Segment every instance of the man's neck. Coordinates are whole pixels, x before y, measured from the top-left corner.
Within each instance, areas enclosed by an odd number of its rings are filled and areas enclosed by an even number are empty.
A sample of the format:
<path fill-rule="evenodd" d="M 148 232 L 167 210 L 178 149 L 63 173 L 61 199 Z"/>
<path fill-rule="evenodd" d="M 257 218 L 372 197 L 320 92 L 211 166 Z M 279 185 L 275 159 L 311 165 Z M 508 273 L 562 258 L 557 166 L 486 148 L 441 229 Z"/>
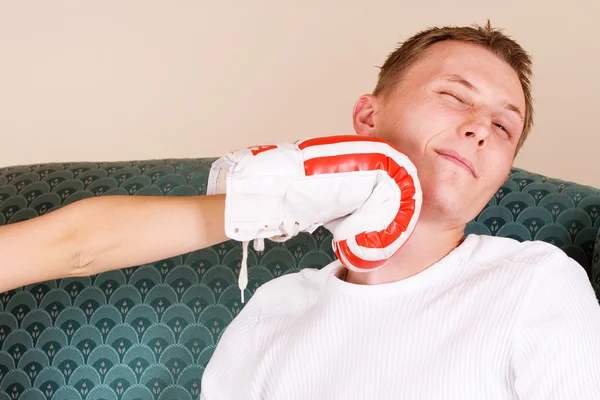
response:
<path fill-rule="evenodd" d="M 421 272 L 440 260 L 461 244 L 464 238 L 464 227 L 459 228 L 447 229 L 440 227 L 439 223 L 419 221 L 410 237 L 399 251 L 389 261 L 385 266 L 370 272 L 356 272 L 348 270 L 345 278 L 347 282 L 358 284 L 383 284 L 402 280 Z"/>

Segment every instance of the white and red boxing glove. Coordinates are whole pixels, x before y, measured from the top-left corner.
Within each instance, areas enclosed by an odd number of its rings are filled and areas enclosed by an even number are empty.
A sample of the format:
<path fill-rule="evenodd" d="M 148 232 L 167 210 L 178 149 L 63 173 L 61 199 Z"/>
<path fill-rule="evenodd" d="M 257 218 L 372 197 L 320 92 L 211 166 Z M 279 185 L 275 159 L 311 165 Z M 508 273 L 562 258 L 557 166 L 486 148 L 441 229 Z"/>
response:
<path fill-rule="evenodd" d="M 380 139 L 355 135 L 343 135 L 308 139 L 296 142 L 257 146 L 232 152 L 216 161 L 211 168 L 206 194 L 226 193 L 225 218 L 225 232 L 228 237 L 243 242 L 243 255 L 239 283 L 242 294 L 247 284 L 247 242 L 254 240 L 256 250 L 263 250 L 263 238 L 282 242 L 303 231 L 312 233 L 321 224 L 333 233 L 333 248 L 337 257 L 347 268 L 357 271 L 367 271 L 380 267 L 402 247 L 414 229 L 421 209 L 422 195 L 415 167 L 405 154 L 390 144 Z"/>

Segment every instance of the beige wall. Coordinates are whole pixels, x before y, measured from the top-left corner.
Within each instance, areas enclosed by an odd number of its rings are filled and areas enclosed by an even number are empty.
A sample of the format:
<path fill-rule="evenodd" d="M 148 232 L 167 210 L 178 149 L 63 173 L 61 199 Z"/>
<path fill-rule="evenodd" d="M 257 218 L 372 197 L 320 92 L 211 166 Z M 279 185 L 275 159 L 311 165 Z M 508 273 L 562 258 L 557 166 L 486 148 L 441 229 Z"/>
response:
<path fill-rule="evenodd" d="M 554 5 L 547 1 L 523 1 L 483 2 L 479 0 L 436 1 L 281 1 L 275 0 L 199 1 L 22 1 L 0 0 L 0 166 L 50 161 L 117 160 L 152 158 L 218 156 L 229 150 L 253 144 L 351 132 L 351 109 L 357 97 L 373 88 L 378 68 L 397 42 L 430 25 L 484 23 L 487 17 L 521 42 L 535 58 L 534 91 L 538 116 L 533 134 L 515 164 L 545 174 L 600 187 L 597 157 L 600 151 L 598 116 L 600 109 L 600 49 L 596 25 L 600 11 L 598 0 L 561 2 Z"/>

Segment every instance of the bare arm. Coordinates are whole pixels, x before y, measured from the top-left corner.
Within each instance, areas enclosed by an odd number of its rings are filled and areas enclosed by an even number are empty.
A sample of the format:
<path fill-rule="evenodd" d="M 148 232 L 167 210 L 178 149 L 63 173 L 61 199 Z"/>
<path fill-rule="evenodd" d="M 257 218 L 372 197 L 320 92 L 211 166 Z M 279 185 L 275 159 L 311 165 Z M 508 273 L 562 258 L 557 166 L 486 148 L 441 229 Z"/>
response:
<path fill-rule="evenodd" d="M 214 245 L 227 240 L 224 231 L 224 195 L 187 197 L 121 196 L 98 197 L 82 200 L 45 215 L 22 222 L 0 227 L 0 292 L 41 281 L 71 276 L 85 276 L 107 271 L 148 263 Z"/>

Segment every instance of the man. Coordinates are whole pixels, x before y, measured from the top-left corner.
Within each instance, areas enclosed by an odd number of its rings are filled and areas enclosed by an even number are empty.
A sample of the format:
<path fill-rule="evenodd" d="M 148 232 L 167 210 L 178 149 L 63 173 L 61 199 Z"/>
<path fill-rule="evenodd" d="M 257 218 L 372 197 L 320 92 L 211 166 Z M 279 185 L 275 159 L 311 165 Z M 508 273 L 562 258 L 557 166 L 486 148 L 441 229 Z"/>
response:
<path fill-rule="evenodd" d="M 423 203 L 420 218 L 412 235 L 385 267 L 366 273 L 344 269 L 337 261 L 319 271 L 305 270 L 264 284 L 225 332 L 203 377 L 202 393 L 205 400 L 230 398 L 307 399 L 489 399 L 600 399 L 600 347 L 594 343 L 600 329 L 600 310 L 584 270 L 557 248 L 545 243 L 520 243 L 504 238 L 471 236 L 464 238 L 465 225 L 475 217 L 507 178 L 514 157 L 531 129 L 533 112 L 530 88 L 530 58 L 518 44 L 489 26 L 482 28 L 435 28 L 417 34 L 392 53 L 382 67 L 375 93 L 361 97 L 354 108 L 353 121 L 357 134 L 382 138 L 398 146 L 415 164 L 422 187 Z"/>
<path fill-rule="evenodd" d="M 392 53 L 383 66 L 375 92 L 361 97 L 352 111 L 356 134 L 381 138 L 398 146 L 416 165 L 423 194 L 422 214 L 410 238 L 382 269 L 357 274 L 335 262 L 321 270 L 306 270 L 278 278 L 262 286 L 227 328 L 203 376 L 202 399 L 597 399 L 600 395 L 600 347 L 595 344 L 600 327 L 600 310 L 584 270 L 557 248 L 545 243 L 521 243 L 508 239 L 472 235 L 464 237 L 465 224 L 477 215 L 506 179 L 515 155 L 531 129 L 533 112 L 530 88 L 530 59 L 521 46 L 489 26 L 481 28 L 435 28 L 417 34 Z M 81 201 L 45 216 L 0 229 L 0 264 L 12 266 L 0 290 L 67 275 L 86 275 L 161 259 L 225 241 L 223 229 L 224 195 L 195 198 L 102 198 Z M 24 251 L 34 239 L 40 242 L 38 252 Z M 41 272 L 34 269 L 42 258 L 48 267 Z"/>

